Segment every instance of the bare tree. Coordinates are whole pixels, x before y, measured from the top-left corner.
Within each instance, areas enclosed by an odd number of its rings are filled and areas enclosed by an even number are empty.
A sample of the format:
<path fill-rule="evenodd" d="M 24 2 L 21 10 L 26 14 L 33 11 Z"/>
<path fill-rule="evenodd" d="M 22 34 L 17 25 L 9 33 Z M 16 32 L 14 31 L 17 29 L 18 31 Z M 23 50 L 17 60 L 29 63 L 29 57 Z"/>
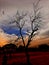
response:
<path fill-rule="evenodd" d="M 30 64 L 29 57 L 28 53 L 26 49 L 24 37 L 22 33 L 22 30 L 24 26 L 25 22 L 26 21 L 22 19 L 27 15 L 27 13 L 23 14 L 23 12 L 21 16 L 18 10 L 15 17 L 17 18 L 13 20 L 15 21 L 11 22 L 10 21 L 10 25 L 11 23 L 15 23 L 17 27 L 19 30 L 20 35 L 23 43 L 26 55 L 27 59 L 27 64 Z M 19 40 L 19 36 L 18 39 L 15 41 Z M 14 27 L 15 27 L 15 26 L 14 25 Z"/>
<path fill-rule="evenodd" d="M 17 12 L 15 17 L 17 18 L 13 20 L 15 21 L 11 22 L 11 23 L 15 23 L 17 27 L 19 30 L 20 34 L 24 47 L 27 59 L 27 63 L 31 65 L 29 56 L 28 51 L 28 46 L 29 46 L 32 39 L 36 34 L 34 34 L 39 28 L 39 24 L 42 20 L 41 19 L 40 7 L 39 9 L 38 5 L 40 1 L 41 0 L 38 0 L 36 4 L 36 2 L 34 3 L 33 4 L 33 8 L 34 14 L 32 16 L 28 16 L 30 17 L 31 26 L 31 30 L 30 34 L 28 34 L 28 41 L 26 47 L 25 44 L 24 36 L 22 34 L 22 30 L 24 26 L 25 22 L 23 19 L 27 14 L 28 13 L 23 14 L 23 12 L 21 16 L 17 10 Z M 28 29 L 27 32 L 28 33 Z M 27 34 L 26 33 L 26 35 L 27 35 Z"/>
<path fill-rule="evenodd" d="M 31 25 L 31 29 L 30 36 L 28 33 L 28 42 L 26 46 L 27 49 L 29 45 L 31 41 L 31 39 L 37 34 L 35 32 L 39 30 L 39 25 L 40 27 L 39 23 L 40 24 L 42 20 L 41 12 L 40 11 L 41 7 L 38 7 L 38 5 L 40 1 L 41 0 L 38 0 L 37 3 L 33 3 L 33 9 L 34 13 L 31 17 L 29 14 Z M 28 30 L 27 32 L 29 32 Z M 35 34 L 34 35 L 34 33 L 35 33 Z"/>
<path fill-rule="evenodd" d="M 24 26 L 25 22 L 26 21 L 22 19 L 27 15 L 27 13 L 23 14 L 23 12 L 21 16 L 18 10 L 15 17 L 16 17 L 16 21 L 15 19 L 12 23 L 16 23 L 16 25 L 19 30 L 20 36 L 22 39 L 22 41 L 25 48 L 25 46 L 24 37 L 22 33 L 22 30 Z M 18 38 L 17 41 L 19 38 L 18 36 Z"/>
<path fill-rule="evenodd" d="M 34 39 L 32 38 L 36 35 L 35 31 L 36 33 L 39 29 L 39 26 L 41 25 L 39 25 L 42 20 L 41 13 L 40 11 L 41 7 L 38 7 L 40 0 L 38 0 L 37 3 L 33 3 L 33 8 L 34 14 L 32 16 L 28 16 L 30 17 L 31 26 L 31 30 L 30 34 L 28 34 L 28 40 L 27 44 L 25 48 L 26 48 L 26 51 L 27 55 L 26 53 L 28 60 L 29 64 L 30 63 L 28 51 L 28 47 L 30 44 L 30 42 Z M 29 32 L 27 29 L 27 33 Z"/>

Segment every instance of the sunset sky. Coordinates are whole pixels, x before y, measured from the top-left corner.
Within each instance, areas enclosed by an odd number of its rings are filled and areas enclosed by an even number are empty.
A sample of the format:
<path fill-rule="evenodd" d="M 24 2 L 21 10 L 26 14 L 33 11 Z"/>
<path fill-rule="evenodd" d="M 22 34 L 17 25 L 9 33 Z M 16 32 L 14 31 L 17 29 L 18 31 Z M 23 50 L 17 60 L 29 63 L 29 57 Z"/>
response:
<path fill-rule="evenodd" d="M 24 12 L 27 11 L 27 12 L 32 12 L 33 11 L 33 3 L 37 2 L 38 0 L 0 0 L 0 34 L 1 36 L 0 36 L 0 46 L 1 46 L 8 43 L 9 42 L 9 38 L 11 40 L 10 38 L 11 38 L 12 35 L 12 38 L 13 38 L 13 35 L 12 34 L 14 34 L 14 37 L 15 37 L 14 41 L 16 39 L 16 35 L 15 34 L 16 34 L 16 32 L 19 33 L 19 31 L 16 28 L 14 28 L 8 24 L 11 21 L 11 18 L 13 20 L 12 17 L 15 15 L 17 10 L 22 11 Z M 46 39 L 48 38 L 49 41 L 49 0 L 40 0 L 39 7 L 43 7 L 41 8 L 41 13 L 43 18 L 44 18 L 42 19 L 43 22 L 40 29 L 38 30 L 38 35 L 36 35 L 36 38 L 40 39 L 39 38 L 45 38 Z M 30 22 L 29 19 L 27 16 L 28 22 Z M 23 34 L 25 34 L 25 31 L 22 31 Z M 27 27 L 30 23 L 27 23 Z M 3 14 L 3 11 L 4 11 L 4 14 Z M 38 43 L 35 44 L 38 45 Z M 9 35 L 8 37 L 7 35 Z M 1 31 L 3 31 L 1 32 Z M 2 32 L 4 32 L 2 33 Z M 12 40 L 13 40 L 13 39 Z M 36 40 L 37 41 L 37 40 Z M 47 41 L 47 40 L 46 40 Z"/>

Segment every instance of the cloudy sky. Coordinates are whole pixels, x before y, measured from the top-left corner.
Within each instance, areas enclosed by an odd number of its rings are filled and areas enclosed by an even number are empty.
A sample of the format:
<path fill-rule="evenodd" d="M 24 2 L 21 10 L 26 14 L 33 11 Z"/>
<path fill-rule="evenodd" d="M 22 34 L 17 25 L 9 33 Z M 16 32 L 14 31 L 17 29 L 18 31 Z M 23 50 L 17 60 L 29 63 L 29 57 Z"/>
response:
<path fill-rule="evenodd" d="M 10 28 L 11 26 L 8 25 L 9 21 L 11 21 L 12 16 L 15 15 L 15 14 L 17 10 L 29 11 L 29 12 L 32 12 L 33 9 L 33 2 L 37 2 L 38 0 L 0 0 L 0 29 L 6 30 L 4 32 L 7 34 L 10 34 L 11 35 L 11 34 L 15 34 L 16 32 L 19 32 L 17 30 Z M 39 36 L 49 37 L 49 0 L 42 0 L 40 1 L 39 6 L 42 7 L 41 12 L 42 13 L 43 21 L 45 23 L 41 27 L 39 31 L 39 34 L 38 34 Z M 4 14 L 3 14 L 3 11 L 4 11 Z M 6 31 L 6 32 L 5 32 Z M 4 38 L 4 37 L 3 38 Z"/>

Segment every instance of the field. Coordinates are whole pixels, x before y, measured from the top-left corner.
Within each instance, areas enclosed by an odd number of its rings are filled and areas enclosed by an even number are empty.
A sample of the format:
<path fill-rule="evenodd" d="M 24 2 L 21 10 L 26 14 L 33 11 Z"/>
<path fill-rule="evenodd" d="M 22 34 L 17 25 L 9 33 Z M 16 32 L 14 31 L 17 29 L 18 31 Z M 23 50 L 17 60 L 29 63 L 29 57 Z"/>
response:
<path fill-rule="evenodd" d="M 49 65 L 49 52 L 29 52 L 29 55 L 30 55 L 30 61 L 32 63 L 32 65 Z M 5 58 L 7 60 L 7 65 L 23 65 L 23 64 L 26 65 L 26 56 L 24 52 L 21 52 L 21 53 L 12 53 L 12 54 L 6 54 L 7 57 L 7 59 Z M 3 65 L 2 63 L 3 63 L 3 60 L 4 60 L 3 58 L 5 54 L 0 54 L 0 65 Z M 16 63 L 14 64 L 14 63 Z M 5 64 L 4 65 L 5 65 Z"/>

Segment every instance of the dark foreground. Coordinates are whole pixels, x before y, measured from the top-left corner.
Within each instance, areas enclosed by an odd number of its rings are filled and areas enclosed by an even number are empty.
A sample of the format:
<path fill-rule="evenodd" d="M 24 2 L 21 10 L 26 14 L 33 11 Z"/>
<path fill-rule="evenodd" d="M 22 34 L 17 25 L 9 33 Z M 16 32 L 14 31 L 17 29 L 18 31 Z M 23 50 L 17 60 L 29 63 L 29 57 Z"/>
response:
<path fill-rule="evenodd" d="M 6 54 L 6 56 L 4 56 L 5 54 L 2 54 L 0 53 L 0 65 L 5 65 L 3 60 L 5 59 L 7 61 L 7 64 L 6 65 L 28 65 L 26 64 L 27 62 L 26 62 L 26 56 L 25 56 L 25 52 L 21 52 L 20 54 L 18 51 L 17 53 L 12 53 L 10 54 L 8 53 Z M 32 65 L 49 65 L 49 52 L 29 52 L 29 55 L 30 55 L 30 61 Z M 4 57 L 5 57 L 5 58 Z M 3 58 L 4 58 L 4 59 Z"/>

